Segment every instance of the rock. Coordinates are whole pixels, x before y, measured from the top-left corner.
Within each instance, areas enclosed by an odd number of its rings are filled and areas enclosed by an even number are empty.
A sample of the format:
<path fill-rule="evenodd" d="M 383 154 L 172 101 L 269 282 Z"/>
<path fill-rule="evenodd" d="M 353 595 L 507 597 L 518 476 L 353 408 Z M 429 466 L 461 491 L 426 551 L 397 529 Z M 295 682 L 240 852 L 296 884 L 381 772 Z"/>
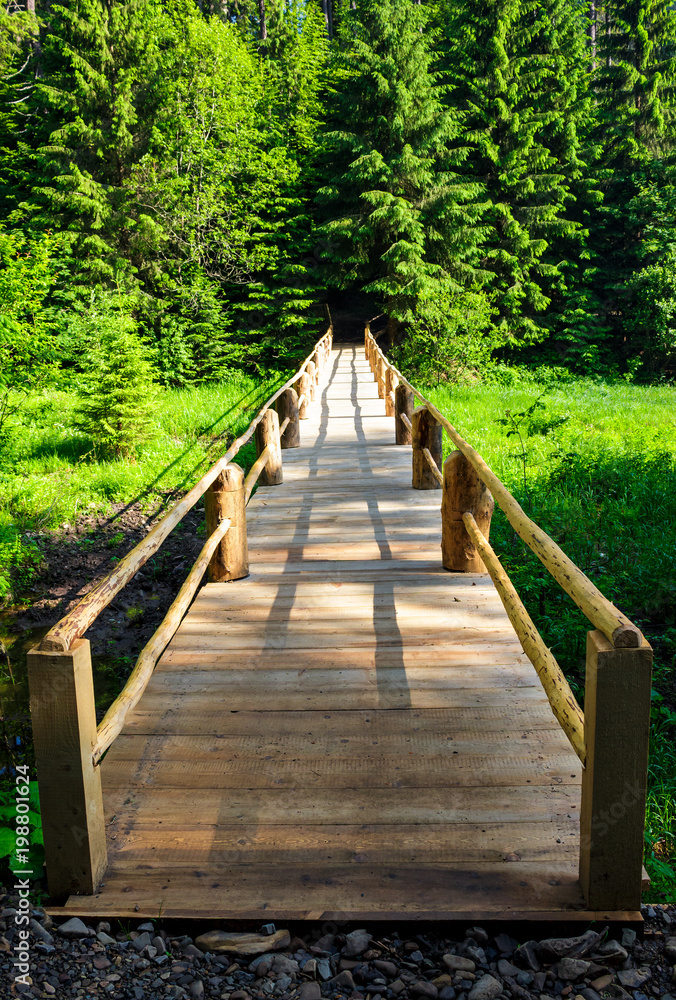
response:
<path fill-rule="evenodd" d="M 355 990 L 355 983 L 352 974 L 349 970 L 345 970 L 338 973 L 338 975 L 331 982 L 337 986 L 341 986 L 351 990 Z"/>
<path fill-rule="evenodd" d="M 230 994 L 230 1000 L 250 1000 L 249 995 L 245 990 L 236 990 Z"/>
<path fill-rule="evenodd" d="M 201 980 L 197 980 L 192 983 L 188 988 L 188 992 L 190 996 L 198 1000 L 203 997 L 204 993 L 204 986 Z"/>
<path fill-rule="evenodd" d="M 54 939 L 52 935 L 35 919 L 31 918 L 29 922 L 29 927 L 36 938 L 48 944 L 52 944 Z"/>
<path fill-rule="evenodd" d="M 465 937 L 471 937 L 481 945 L 485 945 L 489 939 L 487 932 L 481 927 L 476 926 L 471 928 L 466 932 Z"/>
<path fill-rule="evenodd" d="M 614 974 L 605 974 L 596 979 L 591 981 L 590 985 L 594 990 L 599 991 L 605 989 L 614 981 Z"/>
<path fill-rule="evenodd" d="M 446 986 L 440 991 L 438 1000 L 455 1000 L 456 996 L 456 990 L 451 986 Z"/>
<path fill-rule="evenodd" d="M 391 983 L 389 989 L 396 995 L 402 993 L 406 988 L 405 984 L 400 978 Z"/>
<path fill-rule="evenodd" d="M 299 970 L 299 963 L 295 960 L 291 959 L 284 955 L 275 955 L 272 960 L 272 969 L 276 974 L 295 975 Z"/>
<path fill-rule="evenodd" d="M 628 952 L 617 942 L 613 940 L 609 940 L 598 946 L 594 955 L 594 960 L 600 960 L 600 964 L 621 964 L 628 959 Z"/>
<path fill-rule="evenodd" d="M 601 998 L 597 992 L 593 989 L 588 987 L 580 990 L 579 996 L 584 1000 L 601 1000 Z"/>
<path fill-rule="evenodd" d="M 306 961 L 302 967 L 303 974 L 316 978 L 317 974 L 317 961 L 315 958 L 311 958 Z"/>
<path fill-rule="evenodd" d="M 583 978 L 590 968 L 590 963 L 584 960 L 565 957 L 561 959 L 556 967 L 557 978 L 565 982 L 571 982 Z"/>
<path fill-rule="evenodd" d="M 514 941 L 510 936 L 504 933 L 500 933 L 494 938 L 495 944 L 499 952 L 504 955 L 512 955 L 518 946 L 518 942 Z"/>
<path fill-rule="evenodd" d="M 451 985 L 453 981 L 451 976 L 448 974 L 441 974 L 433 979 L 432 981 L 436 987 L 440 990 L 446 986 Z"/>
<path fill-rule="evenodd" d="M 363 954 L 366 950 L 371 940 L 371 936 L 369 932 L 364 929 L 358 929 L 346 935 L 346 943 L 342 950 L 342 954 L 348 958 L 357 957 Z"/>
<path fill-rule="evenodd" d="M 318 982 L 306 982 L 301 985 L 298 994 L 298 1000 L 321 1000 L 321 988 Z"/>
<path fill-rule="evenodd" d="M 529 941 L 518 947 L 514 955 L 515 960 L 529 967 L 532 971 L 536 973 L 540 971 L 541 966 L 536 954 L 537 942 L 533 941 Z"/>
<path fill-rule="evenodd" d="M 504 959 L 499 959 L 497 966 L 497 971 L 502 976 L 516 977 L 520 974 L 520 970 L 511 963 Z"/>
<path fill-rule="evenodd" d="M 395 978 L 398 974 L 398 967 L 392 961 L 376 959 L 373 963 L 374 967 L 379 971 L 383 972 L 388 978 Z"/>
<path fill-rule="evenodd" d="M 676 962 L 676 937 L 669 937 L 666 942 L 665 947 L 665 954 L 668 960 L 672 962 Z"/>
<path fill-rule="evenodd" d="M 277 979 L 274 986 L 274 991 L 275 995 L 282 995 L 290 988 L 293 982 L 292 977 L 286 974 L 281 974 Z"/>
<path fill-rule="evenodd" d="M 132 947 L 139 953 L 147 946 L 151 944 L 150 932 L 143 932 L 136 937 L 132 942 Z"/>
<path fill-rule="evenodd" d="M 335 944 L 335 934 L 326 934 L 319 938 L 315 946 L 316 947 L 323 951 L 327 951 L 332 948 Z"/>
<path fill-rule="evenodd" d="M 417 981 L 411 985 L 410 990 L 414 995 L 432 1000 L 437 1000 L 438 996 L 438 989 L 433 983 L 424 981 Z"/>
<path fill-rule="evenodd" d="M 621 985 L 629 988 L 636 989 L 643 985 L 651 976 L 650 970 L 642 969 L 629 969 L 627 970 L 621 970 L 617 973 L 617 977 Z"/>
<path fill-rule="evenodd" d="M 534 992 L 540 992 L 544 989 L 544 985 L 546 980 L 546 973 L 539 971 L 534 975 L 532 983 L 532 987 Z"/>
<path fill-rule="evenodd" d="M 409 960 L 417 964 L 421 963 L 424 957 L 422 953 L 419 949 L 414 951 L 409 954 Z"/>
<path fill-rule="evenodd" d="M 478 965 L 483 965 L 487 963 L 486 955 L 482 947 L 473 944 L 471 940 L 462 947 L 466 955 Z"/>
<path fill-rule="evenodd" d="M 89 936 L 89 930 L 80 918 L 73 917 L 57 928 L 57 934 L 68 939 L 81 939 Z"/>
<path fill-rule="evenodd" d="M 475 962 L 468 958 L 451 954 L 443 954 L 443 961 L 449 971 L 461 971 L 474 972 L 476 968 Z"/>
<path fill-rule="evenodd" d="M 262 935 L 246 933 L 236 933 L 219 930 L 211 930 L 195 939 L 196 946 L 203 952 L 224 952 L 239 955 L 256 955 L 273 950 L 282 950 L 290 944 L 290 935 L 288 930 L 280 930 L 272 935 Z M 232 1000 L 235 994 L 231 994 Z"/>
<path fill-rule="evenodd" d="M 621 938 L 621 945 L 626 949 L 631 949 L 634 945 L 636 941 L 636 931 L 630 928 L 623 928 Z"/>
<path fill-rule="evenodd" d="M 468 995 L 468 1000 L 493 1000 L 502 994 L 503 988 L 501 983 L 491 975 L 488 974 L 483 976 L 473 984 Z"/>
<path fill-rule="evenodd" d="M 322 980 L 326 981 L 330 979 L 332 975 L 331 966 L 327 958 L 320 958 L 317 963 L 317 970 Z"/>
<path fill-rule="evenodd" d="M 155 929 L 154 924 L 150 921 L 142 924 L 137 927 L 137 932 L 148 932 L 154 935 Z"/>
<path fill-rule="evenodd" d="M 156 953 L 162 954 L 166 952 L 166 946 L 164 940 L 157 934 L 152 940 L 151 944 L 154 949 L 155 947 Z"/>
<path fill-rule="evenodd" d="M 536 947 L 538 954 L 558 959 L 565 957 L 580 958 L 590 954 L 597 946 L 601 940 L 602 935 L 589 929 L 584 934 L 568 938 L 551 938 L 541 941 Z"/>
<path fill-rule="evenodd" d="M 101 930 L 98 931 L 96 936 L 98 940 L 101 944 L 105 945 L 116 944 L 115 939 L 110 936 L 107 932 Z"/>

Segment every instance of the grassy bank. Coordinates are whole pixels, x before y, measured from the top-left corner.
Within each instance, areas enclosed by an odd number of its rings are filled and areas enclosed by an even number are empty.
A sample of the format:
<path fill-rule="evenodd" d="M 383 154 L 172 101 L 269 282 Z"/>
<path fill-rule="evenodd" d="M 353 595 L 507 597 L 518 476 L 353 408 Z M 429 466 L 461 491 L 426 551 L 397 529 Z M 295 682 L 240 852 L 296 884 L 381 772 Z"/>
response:
<path fill-rule="evenodd" d="M 522 382 L 517 386 L 474 386 L 430 389 L 429 396 L 514 493 L 531 517 L 543 527 L 609 598 L 642 628 L 655 650 L 649 795 L 646 830 L 646 866 L 653 882 L 648 896 L 655 899 L 676 897 L 676 445 L 676 388 L 583 382 Z M 586 620 L 496 509 L 491 536 L 495 547 L 544 638 L 566 672 L 581 700 L 583 696 Z"/>

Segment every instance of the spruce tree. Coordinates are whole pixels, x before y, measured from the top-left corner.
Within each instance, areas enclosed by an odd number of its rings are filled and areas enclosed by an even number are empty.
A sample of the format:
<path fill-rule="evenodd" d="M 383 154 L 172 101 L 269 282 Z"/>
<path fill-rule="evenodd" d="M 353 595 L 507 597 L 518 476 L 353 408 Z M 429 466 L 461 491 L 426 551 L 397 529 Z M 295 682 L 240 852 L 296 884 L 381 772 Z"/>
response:
<path fill-rule="evenodd" d="M 583 105 L 583 25 L 576 8 L 562 0 L 501 0 L 479 8 L 466 0 L 447 0 L 441 8 L 450 103 L 465 111 L 467 128 L 474 146 L 465 166 L 467 176 L 485 185 L 490 205 L 491 231 L 484 245 L 487 266 L 492 272 L 499 331 L 505 340 L 526 343 L 543 339 L 547 332 L 544 314 L 554 298 L 566 292 L 560 251 L 567 244 L 567 252 L 579 226 L 567 208 L 573 197 L 571 182 L 582 170 L 578 124 Z"/>
<path fill-rule="evenodd" d="M 435 311 L 440 300 L 449 298 L 448 289 L 460 290 L 482 279 L 476 267 L 481 229 L 481 185 L 459 178 L 456 168 L 468 152 L 462 141 L 462 118 L 442 105 L 442 91 L 435 68 L 427 9 L 409 0 L 364 0 L 356 11 L 342 10 L 341 43 L 344 48 L 335 68 L 338 84 L 332 109 L 333 130 L 326 136 L 325 170 L 328 182 L 319 192 L 328 219 L 323 226 L 339 287 L 356 287 L 376 295 L 389 316 L 391 337 L 400 322 L 415 322 L 428 315 L 434 327 L 444 321 Z"/>

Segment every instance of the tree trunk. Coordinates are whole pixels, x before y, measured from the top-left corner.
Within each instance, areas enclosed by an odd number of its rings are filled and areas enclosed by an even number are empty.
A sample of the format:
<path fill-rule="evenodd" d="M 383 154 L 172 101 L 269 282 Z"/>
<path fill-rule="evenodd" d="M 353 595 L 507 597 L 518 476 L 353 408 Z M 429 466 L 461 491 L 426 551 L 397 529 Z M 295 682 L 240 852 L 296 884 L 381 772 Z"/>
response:
<path fill-rule="evenodd" d="M 260 32 L 260 39 L 264 41 L 267 37 L 267 31 L 265 7 L 265 0 L 259 0 L 259 10 Z"/>

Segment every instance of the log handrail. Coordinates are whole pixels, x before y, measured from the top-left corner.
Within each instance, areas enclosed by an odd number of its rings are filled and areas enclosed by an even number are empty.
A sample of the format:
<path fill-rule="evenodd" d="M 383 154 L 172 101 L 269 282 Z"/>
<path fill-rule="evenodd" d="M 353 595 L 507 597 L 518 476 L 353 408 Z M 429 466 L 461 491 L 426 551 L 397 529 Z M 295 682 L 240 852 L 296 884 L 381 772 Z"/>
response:
<path fill-rule="evenodd" d="M 440 485 L 443 485 L 443 476 L 438 466 L 429 449 L 430 448 L 423 448 L 423 454 L 430 468 L 430 469 Z"/>
<path fill-rule="evenodd" d="M 412 429 L 412 422 L 405 413 L 401 413 L 400 418 L 409 431 L 413 430 Z"/>
<path fill-rule="evenodd" d="M 492 547 L 481 531 L 472 513 L 464 513 L 463 519 L 466 529 L 478 551 L 495 586 L 507 614 L 526 654 L 534 667 L 549 701 L 553 713 L 582 763 L 586 762 L 584 715 L 557 661 L 545 643 L 522 602 L 513 584 Z"/>
<path fill-rule="evenodd" d="M 601 592 L 539 525 L 529 518 L 508 489 L 489 467 L 478 452 L 466 442 L 447 418 L 390 363 L 369 332 L 374 346 L 374 350 L 421 402 L 442 426 L 459 451 L 466 457 L 503 511 L 514 530 L 531 549 L 562 588 L 572 599 L 595 627 L 601 631 L 616 648 L 638 648 L 645 643 L 641 631 L 617 608 Z"/>
<path fill-rule="evenodd" d="M 180 501 L 176 503 L 139 543 L 101 580 L 86 594 L 78 604 L 53 626 L 43 638 L 38 647 L 42 651 L 69 650 L 75 640 L 82 637 L 100 614 L 135 575 L 138 570 L 155 554 L 172 530 L 198 501 L 245 444 L 251 439 L 264 414 L 284 391 L 298 381 L 315 355 L 315 351 L 331 337 L 331 326 L 322 336 L 296 373 L 269 398 L 244 433 L 237 438 L 224 454 Z"/>
<path fill-rule="evenodd" d="M 141 652 L 122 690 L 109 708 L 97 729 L 97 736 L 93 751 L 93 763 L 97 764 L 123 728 L 127 715 L 139 701 L 152 675 L 158 659 L 177 630 L 200 584 L 212 556 L 231 525 L 231 519 L 222 521 L 206 542 L 177 595 L 167 612 L 161 624 Z"/>
<path fill-rule="evenodd" d="M 262 471 L 267 463 L 273 448 L 268 444 L 254 463 L 246 477 L 244 484 L 245 488 L 245 502 L 248 503 L 254 488 Z"/>

